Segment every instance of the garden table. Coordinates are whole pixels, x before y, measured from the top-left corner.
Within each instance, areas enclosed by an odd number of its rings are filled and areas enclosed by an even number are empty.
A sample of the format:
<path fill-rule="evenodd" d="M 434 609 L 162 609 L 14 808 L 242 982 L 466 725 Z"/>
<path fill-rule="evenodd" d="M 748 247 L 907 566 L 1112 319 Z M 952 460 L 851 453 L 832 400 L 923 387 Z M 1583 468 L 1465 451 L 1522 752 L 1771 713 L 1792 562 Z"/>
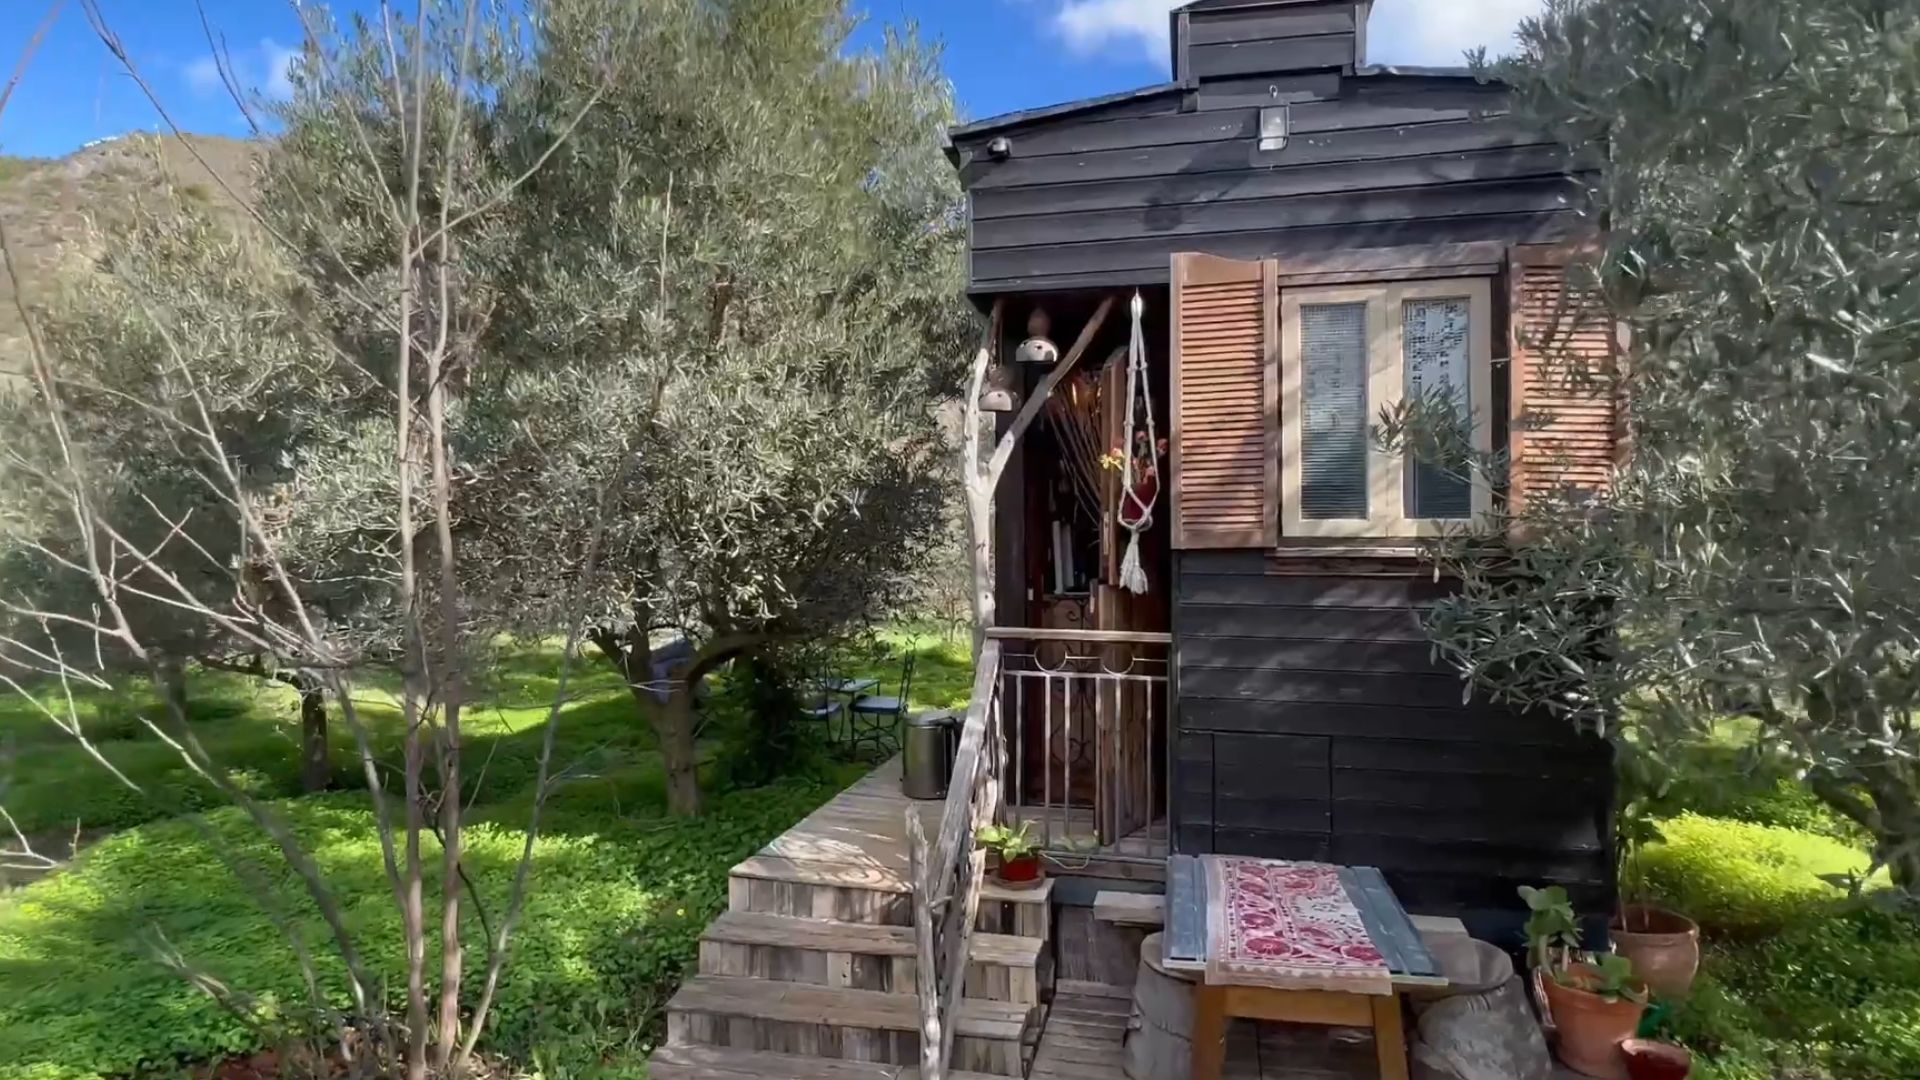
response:
<path fill-rule="evenodd" d="M 1404 909 L 1377 869 L 1208 855 L 1171 857 L 1168 866 L 1166 967 L 1203 973 L 1196 994 L 1192 1042 L 1193 1080 L 1219 1080 L 1224 1063 L 1227 1024 L 1232 1017 L 1367 1029 L 1373 1031 L 1381 1080 L 1407 1080 L 1409 1073 L 1400 994 L 1408 988 L 1447 985 Z"/>

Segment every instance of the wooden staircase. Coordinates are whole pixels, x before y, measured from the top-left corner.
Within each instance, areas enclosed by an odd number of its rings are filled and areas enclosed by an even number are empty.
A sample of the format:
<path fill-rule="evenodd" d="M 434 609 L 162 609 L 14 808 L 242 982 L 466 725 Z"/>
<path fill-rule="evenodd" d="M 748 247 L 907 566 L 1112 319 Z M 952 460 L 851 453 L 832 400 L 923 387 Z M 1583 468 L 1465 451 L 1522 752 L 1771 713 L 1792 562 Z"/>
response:
<path fill-rule="evenodd" d="M 730 873 L 729 908 L 705 930 L 700 945 L 699 974 L 686 982 L 668 1005 L 668 1038 L 649 1063 L 651 1080 L 909 1080 L 918 1076 L 920 1027 L 910 889 L 891 847 L 904 844 L 904 800 L 893 795 L 891 830 L 879 802 L 884 790 L 864 780 Z M 1051 985 L 1049 887 L 1019 892 L 989 886 L 982 899 L 962 1004 L 956 1019 L 952 1076 L 959 1080 L 1025 1076 L 1039 1038 Z"/>

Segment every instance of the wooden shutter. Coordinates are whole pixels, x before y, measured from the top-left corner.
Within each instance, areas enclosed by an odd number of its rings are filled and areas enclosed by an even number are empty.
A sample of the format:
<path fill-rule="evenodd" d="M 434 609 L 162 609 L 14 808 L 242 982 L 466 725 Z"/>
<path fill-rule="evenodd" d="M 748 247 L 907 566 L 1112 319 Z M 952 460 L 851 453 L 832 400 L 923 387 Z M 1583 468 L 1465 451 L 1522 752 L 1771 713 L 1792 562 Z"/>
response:
<path fill-rule="evenodd" d="M 1244 262 L 1197 254 L 1176 254 L 1172 266 L 1173 347 L 1172 352 L 1172 500 L 1176 548 L 1260 548 L 1277 546 L 1279 533 L 1278 298 L 1276 265 L 1272 262 Z"/>
<path fill-rule="evenodd" d="M 1531 499 L 1564 488 L 1576 495 L 1605 495 L 1621 452 L 1623 417 L 1617 390 L 1619 330 L 1602 294 L 1569 268 L 1583 249 L 1569 246 L 1531 247 L 1512 248 L 1509 271 L 1511 289 L 1512 365 L 1510 504 L 1516 514 Z"/>

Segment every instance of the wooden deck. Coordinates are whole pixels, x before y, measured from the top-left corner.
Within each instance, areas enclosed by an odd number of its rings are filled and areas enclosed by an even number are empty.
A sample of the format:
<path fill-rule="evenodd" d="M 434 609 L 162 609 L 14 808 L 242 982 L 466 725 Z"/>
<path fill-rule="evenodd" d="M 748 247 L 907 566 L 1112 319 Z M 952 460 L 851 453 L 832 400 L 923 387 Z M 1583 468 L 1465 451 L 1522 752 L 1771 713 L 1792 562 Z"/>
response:
<path fill-rule="evenodd" d="M 843 874 L 847 883 L 884 891 L 908 892 L 908 849 L 904 814 L 913 809 L 930 835 L 938 831 L 943 802 L 908 800 L 900 790 L 901 760 L 897 754 L 765 846 L 749 863 L 762 862 L 772 867 L 792 863 L 814 868 L 822 875 Z"/>
<path fill-rule="evenodd" d="M 942 802 L 908 800 L 900 789 L 901 759 L 896 755 L 767 845 L 747 865 L 785 872 L 797 865 L 812 868 L 816 874 L 837 874 L 849 884 L 890 891 L 908 892 L 905 811 L 914 810 L 930 836 L 938 831 Z M 1094 846 L 1089 842 L 1094 833 L 1091 809 L 1079 807 L 1052 809 L 1050 816 L 1055 847 L 1054 872 L 1071 874 L 1079 861 L 1117 857 L 1127 860 L 1156 863 L 1167 856 L 1166 822 L 1162 819 L 1112 845 Z M 1044 835 L 1043 809 L 1039 807 L 1008 808 L 1017 820 L 1031 820 L 1036 838 Z M 1064 843 L 1070 838 L 1079 838 L 1071 848 Z"/>
<path fill-rule="evenodd" d="M 1370 1033 L 1340 1029 L 1235 1021 L 1229 1032 L 1229 1057 L 1223 1080 L 1376 1080 L 1377 1065 Z M 1123 988 L 1080 983 L 1062 983 L 1053 1002 L 1029 1080 L 1120 1080 L 1125 1077 L 1123 1043 L 1131 1008 L 1130 993 Z"/>

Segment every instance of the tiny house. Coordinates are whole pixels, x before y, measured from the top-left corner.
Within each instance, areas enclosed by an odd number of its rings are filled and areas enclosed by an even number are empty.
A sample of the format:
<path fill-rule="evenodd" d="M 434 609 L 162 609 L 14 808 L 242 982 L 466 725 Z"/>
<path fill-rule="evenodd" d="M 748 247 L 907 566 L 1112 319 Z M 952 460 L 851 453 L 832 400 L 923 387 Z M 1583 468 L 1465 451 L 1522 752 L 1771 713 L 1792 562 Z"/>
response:
<path fill-rule="evenodd" d="M 1081 854 L 1089 872 L 1125 878 L 1171 852 L 1240 854 L 1380 867 L 1407 907 L 1510 932 L 1519 884 L 1563 883 L 1586 910 L 1604 910 L 1612 895 L 1610 754 L 1602 741 L 1477 697 L 1431 650 L 1421 613 L 1451 588 L 1419 557 L 1424 536 L 1485 526 L 1493 509 L 1560 487 L 1604 487 L 1618 440 L 1609 393 L 1570 389 L 1567 364 L 1609 365 L 1617 338 L 1603 307 L 1566 269 L 1598 225 L 1582 208 L 1581 161 L 1509 113 L 1506 89 L 1463 70 L 1370 66 L 1365 0 L 1199 0 L 1171 14 L 1172 81 L 1154 87 L 969 123 L 951 131 L 951 156 L 967 191 L 970 298 L 997 326 L 989 409 L 1014 409 L 1073 355 L 997 490 L 994 538 L 1007 806 L 1056 850 Z M 1384 449 L 1372 432 L 1382 407 L 1436 392 L 1459 404 L 1478 450 L 1509 458 L 1506 481 L 1450 472 Z"/>
<path fill-rule="evenodd" d="M 1618 339 L 1604 304 L 1568 267 L 1597 229 L 1581 206 L 1581 161 L 1510 114 L 1506 90 L 1463 71 L 1369 66 L 1366 0 L 1200 0 L 1172 13 L 1172 82 L 968 124 L 951 131 L 951 154 L 967 192 L 970 296 L 990 325 L 978 407 L 1002 416 L 991 551 L 997 619 L 986 632 L 944 802 L 907 800 L 894 763 L 867 777 L 730 871 L 728 909 L 702 934 L 700 968 L 668 1005 L 668 1040 L 652 1058 L 657 1080 L 726 1076 L 943 1077 L 948 1070 L 1032 1078 L 1120 1074 L 1128 992 L 1143 954 L 1139 934 L 1097 919 L 1162 888 L 1173 855 L 1235 854 L 1378 868 L 1409 912 L 1460 919 L 1479 938 L 1517 945 L 1520 884 L 1561 883 L 1589 913 L 1612 906 L 1611 759 L 1604 741 L 1480 698 L 1431 649 L 1422 614 L 1455 587 L 1422 561 L 1422 540 L 1452 530 L 1500 529 L 1502 507 L 1605 488 L 1619 443 L 1617 407 L 1605 375 Z M 1411 397 L 1455 408 L 1462 432 L 1503 470 L 1439 469 L 1374 437 L 1379 412 Z M 1023 824 L 1052 865 L 1037 890 L 987 880 L 978 828 Z M 1375 1037 L 1385 1069 L 1397 1043 Z"/>

